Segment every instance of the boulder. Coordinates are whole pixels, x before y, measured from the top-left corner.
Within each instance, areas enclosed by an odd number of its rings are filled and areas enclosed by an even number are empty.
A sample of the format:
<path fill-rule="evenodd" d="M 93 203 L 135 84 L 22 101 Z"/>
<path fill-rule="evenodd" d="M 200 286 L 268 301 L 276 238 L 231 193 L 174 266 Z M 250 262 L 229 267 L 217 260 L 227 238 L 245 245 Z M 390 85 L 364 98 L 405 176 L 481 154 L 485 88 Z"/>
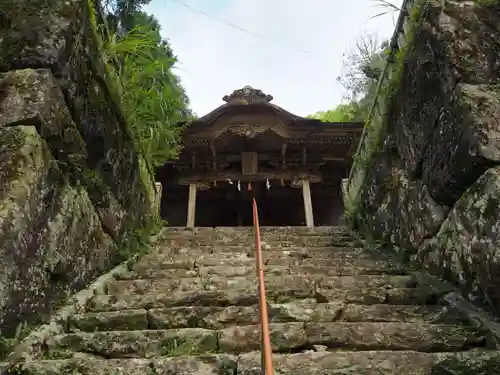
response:
<path fill-rule="evenodd" d="M 497 26 L 500 19 L 500 4 L 488 9 L 476 2 L 432 1 L 424 6 L 421 17 L 416 21 L 414 35 L 409 38 L 401 68 L 401 80 L 390 112 L 389 121 L 397 140 L 397 146 L 405 166 L 410 176 L 422 179 L 430 194 L 439 204 L 451 206 L 470 185 L 486 170 L 499 161 L 500 149 L 498 124 L 500 120 L 500 95 L 494 86 L 500 83 L 500 56 L 497 51 L 500 47 L 498 40 L 500 33 Z"/>
<path fill-rule="evenodd" d="M 0 75 L 0 127 L 18 124 L 33 125 L 49 144 L 55 158 L 65 163 L 82 164 L 87 160 L 87 150 L 85 144 L 72 119 L 67 107 L 61 90 L 49 69 L 24 69 L 10 71 Z"/>
<path fill-rule="evenodd" d="M 415 253 L 424 240 L 433 236 L 438 230 L 444 220 L 449 209 L 436 203 L 429 194 L 425 186 L 420 180 L 412 180 L 406 172 L 389 138 L 382 152 L 376 155 L 374 166 L 367 174 L 361 198 L 362 206 L 360 211 L 362 223 L 359 223 L 365 233 L 384 243 L 391 243 L 397 249 L 404 250 L 404 256 Z"/>
<path fill-rule="evenodd" d="M 3 335 L 13 334 L 20 323 L 43 321 L 68 294 L 84 286 L 97 275 L 109 267 L 116 255 L 116 248 L 110 237 L 103 231 L 99 217 L 84 187 L 69 186 L 51 154 L 46 142 L 40 137 L 35 127 L 27 124 L 0 128 L 0 265 L 0 295 L 0 328 Z"/>
<path fill-rule="evenodd" d="M 452 209 L 435 237 L 419 249 L 417 259 L 432 271 L 453 281 L 460 286 L 465 296 L 472 300 L 479 301 L 490 306 L 496 313 L 500 315 L 500 166 L 488 170 L 465 192 Z"/>

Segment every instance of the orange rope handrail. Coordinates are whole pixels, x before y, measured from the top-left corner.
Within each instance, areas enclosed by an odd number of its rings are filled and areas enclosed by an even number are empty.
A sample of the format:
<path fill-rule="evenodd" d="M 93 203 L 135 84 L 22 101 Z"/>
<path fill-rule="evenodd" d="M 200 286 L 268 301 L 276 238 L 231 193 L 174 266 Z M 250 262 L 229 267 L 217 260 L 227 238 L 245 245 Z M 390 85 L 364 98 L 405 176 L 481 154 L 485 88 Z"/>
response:
<path fill-rule="evenodd" d="M 264 265 L 262 257 L 260 232 L 258 212 L 256 200 L 252 196 L 253 204 L 253 219 L 255 231 L 256 267 L 259 291 L 259 307 L 261 327 L 261 346 L 262 356 L 261 360 L 262 372 L 263 375 L 274 375 L 272 359 L 272 350 L 270 336 L 268 314 L 266 292 L 264 274 Z M 252 189 L 250 182 L 248 185 L 248 191 L 251 193 Z"/>

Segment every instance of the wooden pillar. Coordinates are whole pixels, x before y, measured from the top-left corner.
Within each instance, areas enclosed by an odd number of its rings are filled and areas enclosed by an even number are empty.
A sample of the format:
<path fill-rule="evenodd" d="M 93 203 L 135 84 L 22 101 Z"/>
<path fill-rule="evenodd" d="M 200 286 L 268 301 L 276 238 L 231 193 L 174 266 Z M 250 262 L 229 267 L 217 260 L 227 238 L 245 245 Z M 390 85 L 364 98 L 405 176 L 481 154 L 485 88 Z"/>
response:
<path fill-rule="evenodd" d="M 187 215 L 187 227 L 190 228 L 194 228 L 195 226 L 195 221 L 196 201 L 196 197 L 197 187 L 195 183 L 190 183 L 189 186 L 188 210 Z"/>
<path fill-rule="evenodd" d="M 161 212 L 161 208 L 162 192 L 162 186 L 161 182 L 155 182 L 154 184 L 155 192 L 155 196 L 154 209 L 159 213 Z"/>
<path fill-rule="evenodd" d="M 307 227 L 312 228 L 314 227 L 314 219 L 313 214 L 312 203 L 310 187 L 310 182 L 307 180 L 303 180 L 302 183 L 304 205 L 306 224 Z"/>

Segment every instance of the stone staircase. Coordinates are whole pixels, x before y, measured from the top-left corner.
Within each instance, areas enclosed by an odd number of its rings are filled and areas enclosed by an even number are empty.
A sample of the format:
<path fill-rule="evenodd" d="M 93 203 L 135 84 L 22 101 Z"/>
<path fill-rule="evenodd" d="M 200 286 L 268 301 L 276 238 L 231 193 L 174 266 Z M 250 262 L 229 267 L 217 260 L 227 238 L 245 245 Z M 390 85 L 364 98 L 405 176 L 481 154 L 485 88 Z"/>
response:
<path fill-rule="evenodd" d="M 404 270 L 380 254 L 365 249 L 343 228 L 330 227 L 311 230 L 304 228 L 262 228 L 263 248 L 271 327 L 275 375 L 317 375 L 336 374 L 349 375 L 500 374 L 500 351 L 492 350 L 488 332 L 474 327 L 458 309 L 440 303 L 442 295 L 452 290 L 431 283 L 425 276 Z M 260 350 L 253 230 L 249 228 L 198 228 L 194 231 L 169 228 L 160 244 L 107 286 L 105 292 L 93 296 L 87 312 L 72 317 L 67 323 L 66 333 L 54 336 L 48 341 L 44 357 L 24 365 L 23 374 L 46 375 L 260 375 Z"/>

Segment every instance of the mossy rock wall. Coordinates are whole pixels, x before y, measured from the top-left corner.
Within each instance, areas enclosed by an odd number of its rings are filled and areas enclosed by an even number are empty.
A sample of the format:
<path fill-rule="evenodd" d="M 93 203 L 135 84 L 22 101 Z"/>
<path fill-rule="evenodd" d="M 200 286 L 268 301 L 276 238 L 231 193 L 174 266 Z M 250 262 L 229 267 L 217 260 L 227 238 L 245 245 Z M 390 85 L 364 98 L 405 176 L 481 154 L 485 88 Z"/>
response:
<path fill-rule="evenodd" d="M 500 315 L 500 247 L 498 202 L 500 183 L 497 177 L 500 158 L 500 1 L 467 2 L 457 1 L 415 0 L 405 1 L 406 9 L 393 39 L 394 50 L 376 100 L 376 109 L 368 125 L 368 132 L 354 165 L 353 176 L 345 192 L 346 219 L 364 236 L 396 251 L 405 260 L 424 267 L 460 286 L 466 298 L 483 303 Z"/>
<path fill-rule="evenodd" d="M 92 2 L 78 0 L 1 0 L 0 15 L 0 336 L 12 336 L 20 324 L 44 322 L 52 311 L 70 295 L 123 259 L 122 243 L 128 243 L 134 230 L 148 226 L 154 216 L 152 206 L 153 183 L 144 167 L 129 135 L 117 97 L 105 76 L 106 68 L 100 55 L 100 41 L 95 32 L 99 11 Z"/>

